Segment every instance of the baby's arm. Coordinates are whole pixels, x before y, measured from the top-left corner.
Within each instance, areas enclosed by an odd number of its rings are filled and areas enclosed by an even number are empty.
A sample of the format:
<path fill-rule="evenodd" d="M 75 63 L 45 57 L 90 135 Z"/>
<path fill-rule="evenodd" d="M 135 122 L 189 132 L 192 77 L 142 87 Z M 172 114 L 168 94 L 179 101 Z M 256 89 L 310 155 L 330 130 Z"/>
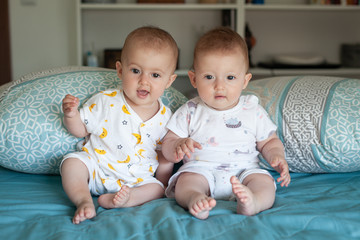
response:
<path fill-rule="evenodd" d="M 165 157 L 168 161 L 176 163 L 181 161 L 183 158 L 186 154 L 189 158 L 191 155 L 195 150 L 195 148 L 202 149 L 202 145 L 190 138 L 181 138 L 171 131 L 170 130 L 164 138 L 162 147 L 162 151 Z"/>
<path fill-rule="evenodd" d="M 79 99 L 69 94 L 64 97 L 62 104 L 62 108 L 64 113 L 63 121 L 65 126 L 70 133 L 76 137 L 82 138 L 88 135 L 85 125 L 82 121 L 80 117 L 80 114 L 78 110 L 79 103 Z"/>
<path fill-rule="evenodd" d="M 257 143 L 257 147 L 258 149 L 269 164 L 279 173 L 280 173 L 280 177 L 276 181 L 281 182 L 281 186 L 288 186 L 291 180 L 291 178 L 289 172 L 289 168 L 285 158 L 284 148 L 282 143 L 275 133 L 273 133 L 269 138 L 263 141 Z"/>

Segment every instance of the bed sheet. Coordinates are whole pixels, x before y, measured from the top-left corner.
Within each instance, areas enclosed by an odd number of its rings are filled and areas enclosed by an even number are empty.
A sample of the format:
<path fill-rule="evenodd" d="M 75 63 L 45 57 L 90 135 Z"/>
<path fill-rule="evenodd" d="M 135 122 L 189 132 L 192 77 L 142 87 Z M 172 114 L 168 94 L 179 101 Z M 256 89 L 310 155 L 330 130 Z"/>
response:
<path fill-rule="evenodd" d="M 62 188 L 60 176 L 42 175 L 34 175 L 16 172 L 0 167 L 0 233 L 1 239 L 356 239 L 360 238 L 360 172 L 332 174 L 308 174 L 292 173 L 292 182 L 288 188 L 278 187 L 276 202 L 272 208 L 255 216 L 249 217 L 235 214 L 236 208 L 236 202 L 219 201 L 207 220 L 199 220 L 190 216 L 188 212 L 179 207 L 173 199 L 159 199 L 134 208 L 105 210 L 97 205 L 97 216 L 78 225 L 74 225 L 70 222 L 76 207 L 69 201 Z"/>

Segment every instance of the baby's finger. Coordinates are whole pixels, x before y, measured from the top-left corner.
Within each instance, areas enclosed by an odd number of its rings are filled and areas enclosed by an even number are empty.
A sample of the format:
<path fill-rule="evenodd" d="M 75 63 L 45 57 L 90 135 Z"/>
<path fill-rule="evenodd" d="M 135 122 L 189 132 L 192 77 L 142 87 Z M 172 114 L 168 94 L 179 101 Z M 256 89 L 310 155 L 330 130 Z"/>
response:
<path fill-rule="evenodd" d="M 290 176 L 286 175 L 287 176 L 282 176 L 277 179 L 278 182 L 281 182 L 281 187 L 285 186 L 287 187 L 289 185 L 290 181 Z"/>
<path fill-rule="evenodd" d="M 73 96 L 68 94 L 68 96 L 67 94 L 63 100 L 63 103 L 73 103 L 78 104 L 79 102 L 79 98 Z"/>
<path fill-rule="evenodd" d="M 183 156 L 183 154 L 180 154 L 175 152 L 175 155 L 174 153 L 176 161 L 178 161 L 182 160 Z"/>
<path fill-rule="evenodd" d="M 194 147 L 198 149 L 202 149 L 202 145 L 199 143 L 195 141 L 194 142 Z"/>
<path fill-rule="evenodd" d="M 184 154 L 182 150 L 181 146 L 178 146 L 176 149 L 175 153 L 179 159 L 183 154 Z"/>

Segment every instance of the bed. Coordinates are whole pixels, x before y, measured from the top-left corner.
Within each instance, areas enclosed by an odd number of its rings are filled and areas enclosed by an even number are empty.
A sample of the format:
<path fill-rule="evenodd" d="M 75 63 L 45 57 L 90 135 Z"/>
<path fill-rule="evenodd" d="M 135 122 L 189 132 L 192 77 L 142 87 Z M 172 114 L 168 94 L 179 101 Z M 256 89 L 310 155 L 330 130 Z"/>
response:
<path fill-rule="evenodd" d="M 76 150 L 77 139 L 68 134 L 61 123 L 61 101 L 64 94 L 69 93 L 79 96 L 82 104 L 93 93 L 109 88 L 118 87 L 119 83 L 114 70 L 79 67 L 65 67 L 29 74 L 18 80 L 0 87 L 0 233 L 1 239 L 360 239 L 360 80 L 329 77 L 301 76 L 295 77 L 277 77 L 251 82 L 244 94 L 256 94 L 272 119 L 279 126 L 278 133 L 286 148 L 286 157 L 291 170 L 292 183 L 286 189 L 278 186 L 275 205 L 270 209 L 250 217 L 236 214 L 236 202 L 219 201 L 207 220 L 199 220 L 177 205 L 174 199 L 163 198 L 132 208 L 107 210 L 98 206 L 96 197 L 94 197 L 97 213 L 96 217 L 74 226 L 71 221 L 75 208 L 62 189 L 61 180 L 58 170 L 59 162 L 64 154 Z M 165 103 L 174 110 L 187 100 L 182 94 L 171 88 L 162 97 Z M 261 158 L 263 168 L 269 168 Z M 273 176 L 278 177 L 277 173 L 272 171 Z"/>

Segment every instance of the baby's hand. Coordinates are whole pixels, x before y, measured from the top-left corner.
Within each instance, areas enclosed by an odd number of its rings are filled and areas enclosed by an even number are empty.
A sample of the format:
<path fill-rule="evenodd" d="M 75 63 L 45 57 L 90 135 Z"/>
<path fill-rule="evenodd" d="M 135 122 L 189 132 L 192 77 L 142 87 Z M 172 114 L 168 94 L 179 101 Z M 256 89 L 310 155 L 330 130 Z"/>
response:
<path fill-rule="evenodd" d="M 202 148 L 201 144 L 197 142 L 190 138 L 182 138 L 178 140 L 175 145 L 175 157 L 177 161 L 180 161 L 184 156 L 185 155 L 190 158 L 192 153 L 195 151 L 195 148 L 199 149 L 203 149 Z"/>
<path fill-rule="evenodd" d="M 280 176 L 277 180 L 277 182 L 281 182 L 280 186 L 281 185 L 282 187 L 285 186 L 287 187 L 290 184 L 291 178 L 288 165 L 286 161 L 283 157 L 273 157 L 270 162 L 271 167 L 273 167 L 279 174 L 280 172 Z"/>
<path fill-rule="evenodd" d="M 65 117 L 70 118 L 74 117 L 77 114 L 78 110 L 79 102 L 80 102 L 78 98 L 73 96 L 69 94 L 67 95 L 66 95 L 62 102 L 62 107 L 64 114 Z"/>

